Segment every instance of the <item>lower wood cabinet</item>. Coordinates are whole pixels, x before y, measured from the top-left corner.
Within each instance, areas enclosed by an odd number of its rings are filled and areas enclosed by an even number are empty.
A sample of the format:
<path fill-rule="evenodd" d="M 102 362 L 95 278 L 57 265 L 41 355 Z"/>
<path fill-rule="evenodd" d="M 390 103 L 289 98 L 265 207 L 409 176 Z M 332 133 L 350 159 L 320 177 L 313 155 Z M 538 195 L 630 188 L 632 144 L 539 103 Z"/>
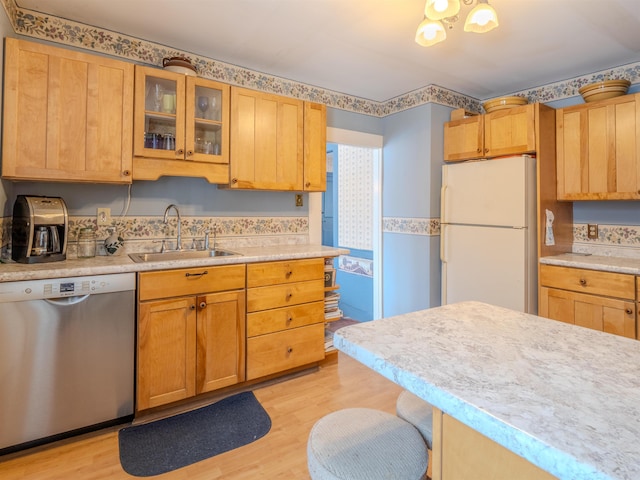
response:
<path fill-rule="evenodd" d="M 291 369 L 324 359 L 324 262 L 322 258 L 249 264 L 247 270 L 247 381 Z"/>
<path fill-rule="evenodd" d="M 633 275 L 546 265 L 541 265 L 540 274 L 540 284 L 539 315 L 553 319 L 631 338 L 637 338 L 635 292 L 635 279 Z"/>
<path fill-rule="evenodd" d="M 552 480 L 557 478 L 544 471 L 523 458 L 478 432 L 439 410 L 434 407 L 432 470 L 432 480 L 457 480 L 480 479 L 505 480 Z"/>
<path fill-rule="evenodd" d="M 138 273 L 138 337 L 137 360 L 137 393 L 136 410 L 142 410 L 170 403 L 241 382 L 245 380 L 245 342 L 246 334 L 245 311 L 245 264 Z"/>

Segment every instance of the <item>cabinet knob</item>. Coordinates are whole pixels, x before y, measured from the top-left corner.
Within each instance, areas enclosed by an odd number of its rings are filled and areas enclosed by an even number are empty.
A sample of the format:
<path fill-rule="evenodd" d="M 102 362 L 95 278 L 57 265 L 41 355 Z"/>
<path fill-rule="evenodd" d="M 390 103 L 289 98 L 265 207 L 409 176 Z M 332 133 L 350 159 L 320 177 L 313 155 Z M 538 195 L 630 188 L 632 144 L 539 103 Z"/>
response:
<path fill-rule="evenodd" d="M 287 325 L 289 325 L 292 321 L 293 319 L 290 315 L 286 320 Z"/>
<path fill-rule="evenodd" d="M 586 286 L 587 284 L 587 280 L 583 278 L 582 277 L 579 281 L 580 285 L 582 286 Z"/>
<path fill-rule="evenodd" d="M 190 310 L 195 310 L 196 308 L 195 304 L 191 304 L 189 307 Z"/>
<path fill-rule="evenodd" d="M 305 185 L 305 187 L 310 187 L 311 185 L 311 183 L 310 182 L 306 182 Z"/>
<path fill-rule="evenodd" d="M 192 156 L 194 152 L 190 150 L 187 150 L 186 155 L 187 157 Z"/>
<path fill-rule="evenodd" d="M 292 271 L 287 271 L 285 274 L 285 276 L 287 279 L 291 277 L 293 273 Z"/>
<path fill-rule="evenodd" d="M 123 176 L 130 176 L 131 174 L 130 170 L 125 170 L 122 172 Z"/>
<path fill-rule="evenodd" d="M 199 305 L 201 309 L 202 309 L 206 308 L 207 304 L 205 301 L 201 301 Z"/>
<path fill-rule="evenodd" d="M 291 354 L 293 352 L 293 348 L 291 347 L 287 347 L 287 354 Z"/>
<path fill-rule="evenodd" d="M 485 155 L 487 153 L 489 153 L 489 149 L 487 148 L 485 148 L 484 151 Z"/>
<path fill-rule="evenodd" d="M 286 295 L 286 300 L 288 301 L 292 298 L 293 294 L 290 292 L 289 291 Z"/>
<path fill-rule="evenodd" d="M 234 184 L 238 183 L 238 179 L 236 178 L 232 178 L 231 181 L 232 184 Z"/>
<path fill-rule="evenodd" d="M 182 156 L 183 154 L 184 156 L 184 151 L 183 149 L 179 149 L 176 151 L 176 155 Z"/>
<path fill-rule="evenodd" d="M 480 148 L 479 149 L 478 147 L 477 152 L 479 155 L 482 151 L 482 149 Z"/>
<path fill-rule="evenodd" d="M 631 308 L 627 308 L 626 310 L 625 308 L 625 312 L 628 316 L 629 315 L 633 314 L 633 310 Z"/>

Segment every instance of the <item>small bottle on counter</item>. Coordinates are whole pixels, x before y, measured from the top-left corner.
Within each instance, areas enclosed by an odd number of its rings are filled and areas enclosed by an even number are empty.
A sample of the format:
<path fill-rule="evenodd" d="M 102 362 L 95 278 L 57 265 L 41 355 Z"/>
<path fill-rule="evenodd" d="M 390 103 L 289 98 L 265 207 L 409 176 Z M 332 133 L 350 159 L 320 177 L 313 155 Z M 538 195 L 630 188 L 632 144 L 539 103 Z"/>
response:
<path fill-rule="evenodd" d="M 95 257 L 96 253 L 96 236 L 93 229 L 89 227 L 85 228 L 82 228 L 79 233 L 77 247 L 77 258 L 88 258 Z"/>

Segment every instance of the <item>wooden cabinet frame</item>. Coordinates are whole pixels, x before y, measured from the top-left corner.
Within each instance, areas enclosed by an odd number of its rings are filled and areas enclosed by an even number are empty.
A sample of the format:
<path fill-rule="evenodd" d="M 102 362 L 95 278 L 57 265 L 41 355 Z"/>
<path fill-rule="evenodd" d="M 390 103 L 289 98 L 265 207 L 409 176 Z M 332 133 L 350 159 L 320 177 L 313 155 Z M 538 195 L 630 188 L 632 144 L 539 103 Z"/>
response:
<path fill-rule="evenodd" d="M 132 182 L 133 64 L 108 58 L 11 38 L 6 38 L 5 43 L 4 97 L 2 173 L 4 179 L 23 180 L 130 184 Z"/>

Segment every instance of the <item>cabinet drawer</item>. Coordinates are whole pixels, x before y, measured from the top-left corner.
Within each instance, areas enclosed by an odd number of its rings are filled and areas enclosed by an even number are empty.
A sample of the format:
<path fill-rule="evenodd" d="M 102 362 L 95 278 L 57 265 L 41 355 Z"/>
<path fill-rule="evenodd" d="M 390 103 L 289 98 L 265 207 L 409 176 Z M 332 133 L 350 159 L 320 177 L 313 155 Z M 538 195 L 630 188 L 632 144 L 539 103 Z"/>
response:
<path fill-rule="evenodd" d="M 250 338 L 247 341 L 247 380 L 253 379 L 294 368 L 324 359 L 324 324 L 319 324 L 307 326 Z"/>
<path fill-rule="evenodd" d="M 263 310 L 302 304 L 305 303 L 319 301 L 324 299 L 324 281 L 322 277 L 320 279 L 303 282 L 279 285 L 274 285 L 247 289 L 247 312 L 252 312 Z"/>
<path fill-rule="evenodd" d="M 259 263 L 247 265 L 247 287 L 255 287 L 304 281 L 316 279 L 322 279 L 324 274 L 324 260 L 320 258 L 309 259 Z"/>
<path fill-rule="evenodd" d="M 324 302 L 320 301 L 291 307 L 288 307 L 251 313 L 247 315 L 247 336 L 251 337 L 304 326 L 324 322 Z"/>
<path fill-rule="evenodd" d="M 153 299 L 222 291 L 245 288 L 245 264 L 239 265 L 210 266 L 181 269 L 139 273 L 138 281 L 139 301 Z"/>
<path fill-rule="evenodd" d="M 541 265 L 540 274 L 540 284 L 544 286 L 584 293 L 627 299 L 635 299 L 635 277 L 632 275 L 573 268 L 545 265 Z"/>

